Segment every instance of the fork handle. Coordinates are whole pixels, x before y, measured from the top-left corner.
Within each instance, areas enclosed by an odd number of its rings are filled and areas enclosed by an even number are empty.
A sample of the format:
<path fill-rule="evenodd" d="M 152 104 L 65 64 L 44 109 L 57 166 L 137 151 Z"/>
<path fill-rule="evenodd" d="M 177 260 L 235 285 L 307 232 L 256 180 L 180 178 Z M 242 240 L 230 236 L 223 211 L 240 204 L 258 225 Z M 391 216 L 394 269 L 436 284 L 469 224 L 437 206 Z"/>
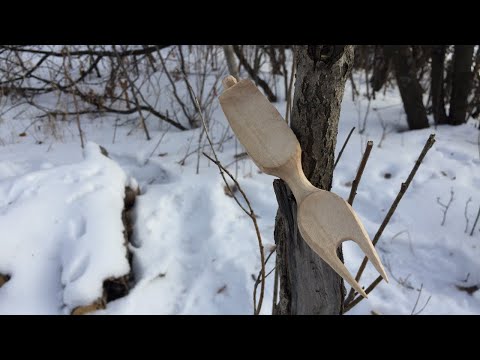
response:
<path fill-rule="evenodd" d="M 294 156 L 281 166 L 272 169 L 262 168 L 265 173 L 278 177 L 286 182 L 294 195 L 295 198 L 298 205 L 309 195 L 314 192 L 319 191 L 319 189 L 312 185 L 303 172 L 301 161 L 301 149 L 300 144 L 297 144 L 297 148 Z"/>

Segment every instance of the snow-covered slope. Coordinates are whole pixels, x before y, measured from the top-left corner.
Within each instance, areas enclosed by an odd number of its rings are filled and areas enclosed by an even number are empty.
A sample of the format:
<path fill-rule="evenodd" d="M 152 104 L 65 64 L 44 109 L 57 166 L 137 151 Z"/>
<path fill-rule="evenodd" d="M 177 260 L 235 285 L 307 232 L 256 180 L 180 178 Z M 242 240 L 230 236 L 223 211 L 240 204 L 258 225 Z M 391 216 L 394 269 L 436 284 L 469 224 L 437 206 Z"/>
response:
<path fill-rule="evenodd" d="M 224 191 L 223 183 L 216 167 L 200 155 L 198 175 L 196 149 L 200 129 L 182 132 L 170 130 L 150 157 L 164 131 L 150 123 L 153 140 L 147 143 L 139 130 L 129 135 L 131 128 L 119 127 L 112 145 L 114 118 L 94 119 L 83 118 L 82 123 L 87 139 L 107 148 L 113 161 L 101 156 L 96 146 L 89 143 L 84 160 L 74 124 L 64 126 L 62 139 L 55 140 L 42 129 L 32 128 L 25 138 L 17 136 L 29 123 L 4 121 L 0 126 L 0 225 L 1 231 L 0 272 L 12 277 L 0 290 L 0 313 L 68 313 L 73 307 L 96 299 L 100 294 L 102 278 L 124 274 L 129 271 L 123 244 L 121 213 L 124 188 L 133 176 L 143 192 L 137 199 L 134 215 L 135 229 L 131 246 L 135 283 L 128 296 L 114 301 L 97 314 L 251 314 L 253 310 L 252 290 L 260 265 L 256 236 L 250 220 Z M 415 312 L 420 311 L 430 297 L 421 314 L 480 313 L 480 291 L 469 294 L 456 287 L 480 284 L 480 233 L 477 229 L 472 236 L 465 232 L 467 215 L 470 231 L 480 203 L 480 157 L 478 147 L 478 130 L 470 123 L 457 127 L 446 126 L 405 133 L 402 107 L 397 93 L 390 93 L 375 101 L 364 134 L 354 133 L 335 171 L 333 191 L 346 199 L 367 139 L 376 143 L 360 184 L 354 206 L 372 238 L 430 134 L 435 131 L 437 142 L 430 151 L 377 246 L 391 279 L 390 284 L 382 283 L 350 313 L 367 314 L 373 311 L 384 314 L 410 314 L 419 299 Z M 238 172 L 238 180 L 252 202 L 267 250 L 272 245 L 276 202 L 272 186 L 272 177 L 260 173 L 250 159 L 243 159 L 228 167 L 233 173 Z M 358 110 L 364 111 L 366 103 L 352 102 L 347 88 L 341 115 L 337 153 L 352 126 L 358 126 Z M 347 267 L 354 273 L 364 256 L 353 243 L 345 243 L 344 250 Z M 217 148 L 222 164 L 234 162 L 235 141 L 232 137 Z M 218 109 L 214 114 L 212 133 L 217 143 L 222 137 L 227 124 Z M 271 312 L 273 275 L 267 278 L 263 315 Z M 370 264 L 360 283 L 366 286 L 378 276 Z M 442 227 L 443 209 L 437 202 L 448 203 L 452 189 L 454 196 Z M 267 272 L 273 268 L 273 256 L 267 266 Z M 378 147 L 384 128 L 387 135 Z M 286 104 L 278 103 L 278 109 L 283 112 Z"/>
<path fill-rule="evenodd" d="M 69 165 L 55 166 L 46 161 L 38 165 L 40 169 L 22 174 L 21 166 L 11 161 L 1 162 L 9 171 L 3 173 L 0 182 L 0 227 L 2 231 L 0 258 L 0 272 L 12 277 L 0 290 L 0 313 L 70 313 L 75 307 L 90 304 L 102 296 L 102 284 L 105 279 L 127 275 L 130 269 L 126 256 L 121 215 L 127 176 L 117 164 L 101 154 L 99 147 L 93 143 L 87 143 L 85 150 L 85 160 Z"/>

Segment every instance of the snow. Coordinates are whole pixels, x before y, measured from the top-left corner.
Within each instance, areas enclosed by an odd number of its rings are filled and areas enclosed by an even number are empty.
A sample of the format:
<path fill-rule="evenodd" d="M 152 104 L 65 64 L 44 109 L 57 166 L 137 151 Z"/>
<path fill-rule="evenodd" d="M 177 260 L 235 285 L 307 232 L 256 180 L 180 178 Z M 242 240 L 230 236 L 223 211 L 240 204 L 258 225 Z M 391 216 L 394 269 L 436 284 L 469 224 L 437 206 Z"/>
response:
<path fill-rule="evenodd" d="M 123 237 L 121 214 L 123 207 L 124 188 L 128 184 L 125 172 L 114 162 L 102 155 L 98 146 L 89 142 L 85 149 L 85 160 L 69 165 L 53 166 L 47 162 L 42 163 L 41 169 L 23 174 L 20 166 L 7 160 L 0 184 L 0 228 L 5 229 L 0 256 L 0 272 L 11 274 L 11 279 L 0 291 L 0 313 L 37 313 L 41 314 L 60 313 L 69 313 L 77 306 L 90 304 L 102 296 L 102 281 L 111 277 L 119 277 L 128 273 L 129 269 Z"/>
<path fill-rule="evenodd" d="M 181 132 L 170 128 L 151 157 L 152 151 L 167 129 L 161 124 L 149 122 L 152 141 L 146 142 L 141 129 L 131 132 L 131 126 L 118 126 L 113 144 L 112 139 L 116 118 L 108 116 L 101 118 L 82 117 L 82 127 L 89 142 L 83 155 L 74 122 L 59 123 L 57 140 L 48 128 L 32 126 L 25 137 L 18 136 L 32 120 L 25 116 L 14 121 L 6 119 L 0 123 L 0 227 L 2 231 L 0 258 L 0 273 L 12 276 L 0 289 L 0 314 L 69 314 L 76 306 L 87 305 L 100 297 L 104 279 L 126 275 L 130 270 L 125 249 L 121 216 L 125 186 L 137 183 L 141 190 L 133 211 L 134 233 L 129 248 L 133 255 L 134 284 L 128 295 L 109 303 L 94 314 L 253 314 L 253 281 L 260 269 L 257 239 L 250 219 L 224 191 L 224 184 L 215 165 L 195 152 L 182 163 L 185 155 L 196 148 L 201 129 Z M 455 287 L 480 284 L 480 231 L 469 234 L 480 204 L 480 158 L 477 145 L 478 133 L 472 121 L 459 127 L 446 126 L 406 132 L 404 115 L 398 92 L 390 90 L 375 100 L 363 135 L 355 131 L 335 171 L 332 191 L 346 199 L 367 140 L 374 140 L 374 146 L 356 196 L 354 206 L 372 239 L 431 132 L 436 133 L 436 143 L 429 152 L 377 246 L 391 281 L 387 284 L 383 282 L 348 314 L 411 314 L 422 288 L 415 313 L 424 308 L 421 314 L 480 314 L 480 290 L 471 295 Z M 238 180 L 252 203 L 266 248 L 271 249 L 277 204 L 272 186 L 273 177 L 260 173 L 251 159 L 238 160 Z M 366 100 L 352 102 L 350 88 L 347 84 L 340 120 L 337 153 L 351 128 L 363 120 Z M 344 244 L 345 263 L 355 273 L 364 255 L 355 244 L 348 242 Z M 220 141 L 228 125 L 217 106 L 212 115 L 211 132 L 215 142 Z M 233 163 L 235 152 L 235 139 L 231 138 L 215 148 L 223 164 Z M 273 276 L 268 276 L 262 314 L 271 314 Z M 360 283 L 367 287 L 379 274 L 368 264 Z M 445 225 L 441 226 L 443 211 L 437 200 L 448 204 L 451 188 L 455 195 L 447 213 Z M 381 114 L 387 134 L 378 148 L 383 130 L 377 114 Z M 468 198 L 469 230 L 465 233 L 465 208 Z M 101 154 L 96 144 L 105 146 L 111 159 Z M 274 255 L 267 264 L 267 272 L 273 269 Z M 280 101 L 276 106 L 283 113 L 286 105 Z M 235 174 L 235 164 L 228 168 Z"/>

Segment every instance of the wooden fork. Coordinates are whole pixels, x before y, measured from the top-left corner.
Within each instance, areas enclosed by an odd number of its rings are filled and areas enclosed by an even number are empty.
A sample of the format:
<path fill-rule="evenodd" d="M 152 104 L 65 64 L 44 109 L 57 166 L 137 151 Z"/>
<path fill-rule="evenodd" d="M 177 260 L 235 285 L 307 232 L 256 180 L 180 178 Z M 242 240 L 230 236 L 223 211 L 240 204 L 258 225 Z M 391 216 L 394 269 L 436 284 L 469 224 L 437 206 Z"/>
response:
<path fill-rule="evenodd" d="M 242 80 L 238 82 L 232 75 L 222 80 L 225 90 L 219 97 L 220 104 L 234 132 L 254 162 L 263 172 L 280 178 L 286 182 L 294 194 L 297 204 L 297 221 L 301 235 L 308 245 L 361 295 L 367 298 L 367 295 L 337 256 L 337 248 L 343 241 L 352 240 L 359 245 L 362 250 L 383 278 L 388 282 L 388 278 L 377 253 L 363 225 L 351 206 L 343 199 L 334 193 L 319 189 L 312 185 L 305 176 L 301 164 L 301 147 L 295 135 L 277 110 L 257 88 L 251 80 Z"/>

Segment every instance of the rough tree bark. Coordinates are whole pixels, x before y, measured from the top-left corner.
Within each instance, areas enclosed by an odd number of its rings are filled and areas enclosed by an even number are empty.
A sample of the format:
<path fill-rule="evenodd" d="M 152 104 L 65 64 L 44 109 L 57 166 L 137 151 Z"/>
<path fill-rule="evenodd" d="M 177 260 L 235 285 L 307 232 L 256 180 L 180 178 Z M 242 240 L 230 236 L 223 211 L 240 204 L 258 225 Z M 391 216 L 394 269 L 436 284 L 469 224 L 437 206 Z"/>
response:
<path fill-rule="evenodd" d="M 403 104 L 407 117 L 407 122 L 410 130 L 428 128 L 429 125 L 425 107 L 423 103 L 423 91 L 417 79 L 417 71 L 411 47 L 408 45 L 386 45 L 384 49 L 392 58 L 394 66 L 396 78 Z"/>
<path fill-rule="evenodd" d="M 312 184 L 322 189 L 330 190 L 332 185 L 334 156 L 340 111 L 345 85 L 353 65 L 353 46 L 335 45 L 319 45 L 317 46 L 296 46 L 294 50 L 297 61 L 297 74 L 291 122 L 291 127 L 298 138 L 303 151 L 302 164 L 305 174 Z M 277 267 L 280 280 L 280 301 L 273 309 L 273 314 L 341 314 L 343 309 L 344 291 L 343 280 L 322 260 L 314 253 L 302 239 L 297 227 L 296 218 L 296 204 L 293 196 L 286 184 L 280 180 L 274 180 L 274 187 L 279 205 L 276 219 L 275 236 L 277 247 Z M 338 255 L 342 258 L 341 247 Z"/>
<path fill-rule="evenodd" d="M 431 55 L 432 60 L 431 67 L 431 89 L 433 113 L 435 124 L 447 124 L 447 117 L 445 107 L 444 75 L 444 68 L 446 48 L 446 45 L 433 45 Z"/>
<path fill-rule="evenodd" d="M 452 91 L 450 104 L 449 121 L 450 125 L 459 125 L 465 123 L 467 113 L 468 97 L 471 91 L 473 55 L 474 45 L 455 45 L 453 65 L 452 84 Z"/>

